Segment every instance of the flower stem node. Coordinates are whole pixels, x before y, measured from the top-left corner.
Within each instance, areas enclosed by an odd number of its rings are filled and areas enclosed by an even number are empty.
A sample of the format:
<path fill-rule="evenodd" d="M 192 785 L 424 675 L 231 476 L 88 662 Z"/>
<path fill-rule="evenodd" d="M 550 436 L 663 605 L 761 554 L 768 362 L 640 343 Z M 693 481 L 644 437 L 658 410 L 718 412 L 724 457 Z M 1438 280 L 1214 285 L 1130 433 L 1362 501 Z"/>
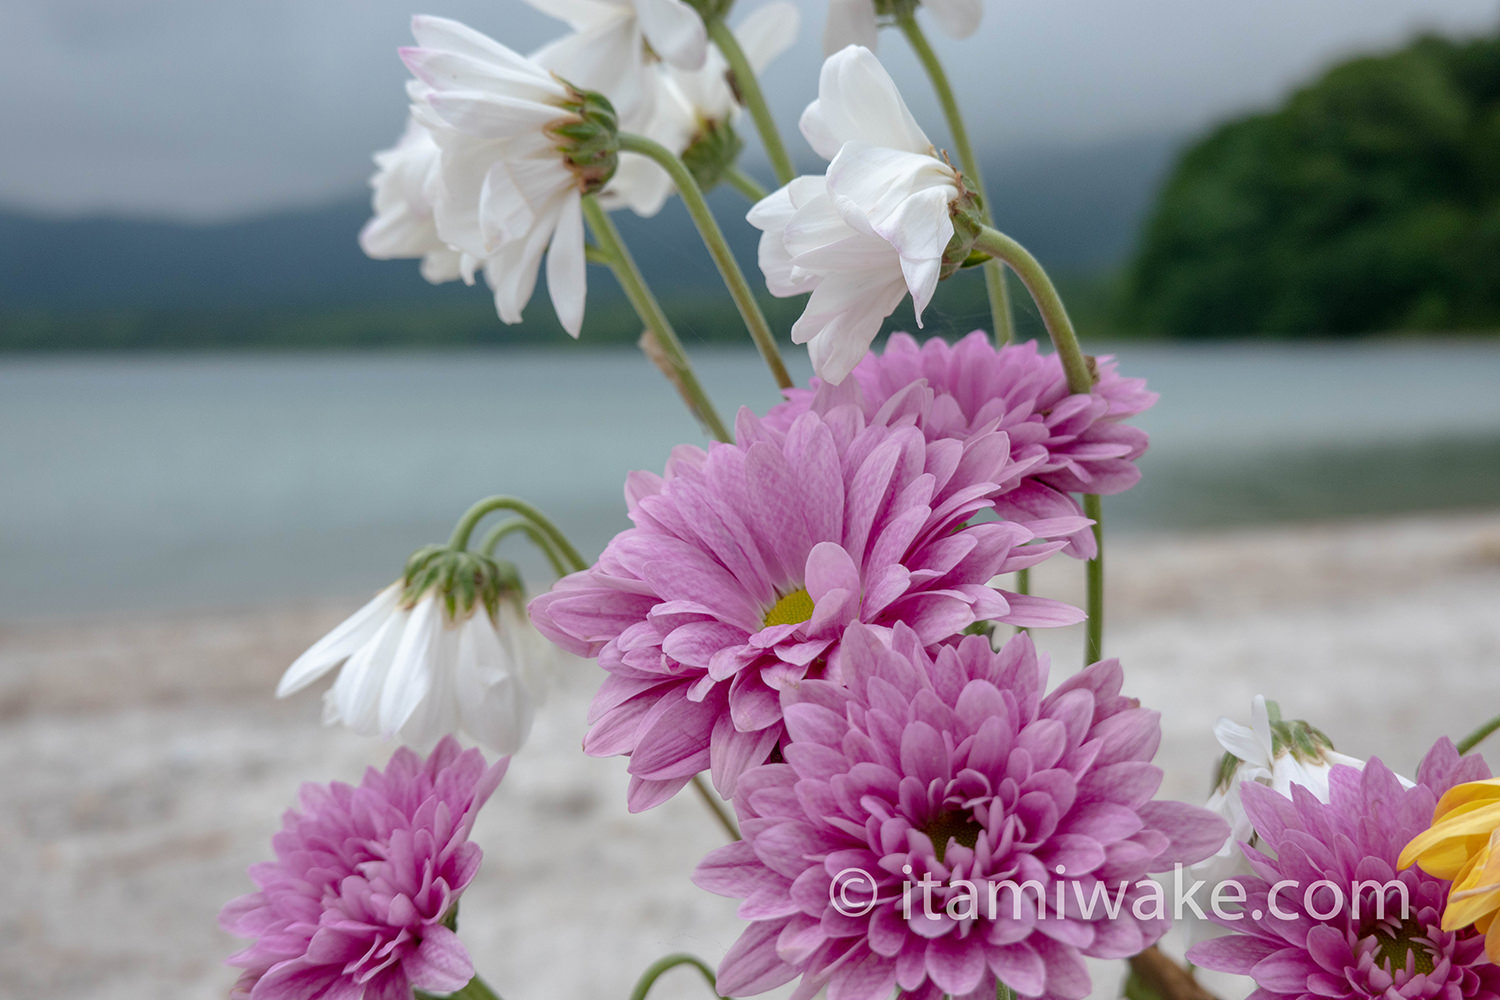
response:
<path fill-rule="evenodd" d="M 680 157 L 702 190 L 707 191 L 718 185 L 730 169 L 734 168 L 744 147 L 744 142 L 728 120 L 710 119 L 700 119 L 700 127 Z"/>
<path fill-rule="evenodd" d="M 950 214 L 952 218 L 954 232 L 943 253 L 940 271 L 940 279 L 946 279 L 962 268 L 986 262 L 989 258 L 981 253 L 975 253 L 975 246 L 984 228 L 984 210 L 982 197 L 978 192 L 969 190 L 961 186 L 959 197 L 950 204 Z"/>
<path fill-rule="evenodd" d="M 492 619 L 496 617 L 500 600 L 507 599 L 522 607 L 524 594 L 518 572 L 510 563 L 500 562 L 479 553 L 454 549 L 445 545 L 432 545 L 420 549 L 408 560 L 403 579 L 401 605 L 407 609 L 414 608 L 430 591 L 441 600 L 450 622 L 460 622 L 472 616 L 481 604 Z"/>
<path fill-rule="evenodd" d="M 577 179 L 581 194 L 593 194 L 603 189 L 614 176 L 618 167 L 619 143 L 618 117 L 612 104 L 605 96 L 595 91 L 581 90 L 569 86 L 572 99 L 563 106 L 577 117 L 565 118 L 547 127 L 547 134 L 558 142 L 558 151 Z"/>

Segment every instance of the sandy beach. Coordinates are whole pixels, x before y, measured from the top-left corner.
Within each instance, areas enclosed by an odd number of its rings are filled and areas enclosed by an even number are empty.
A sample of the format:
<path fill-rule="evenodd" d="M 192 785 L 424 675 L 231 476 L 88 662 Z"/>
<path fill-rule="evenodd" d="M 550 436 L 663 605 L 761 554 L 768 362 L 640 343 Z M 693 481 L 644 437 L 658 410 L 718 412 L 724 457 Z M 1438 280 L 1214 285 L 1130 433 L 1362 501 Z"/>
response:
<path fill-rule="evenodd" d="M 249 888 L 243 869 L 269 855 L 269 839 L 301 780 L 357 779 L 365 764 L 383 761 L 391 747 L 320 726 L 316 693 L 277 703 L 270 694 L 281 671 L 305 647 L 354 608 L 358 596 L 305 606 L 51 622 L 0 627 L 0 759 L 7 775 L 0 800 L 0 862 L 10 879 L 0 901 L 0 996 L 124 999 L 224 995 L 235 974 L 220 963 L 237 945 L 214 924 L 219 905 Z M 1244 719 L 1256 692 L 1279 699 L 1288 716 L 1312 719 L 1348 754 L 1380 757 L 1407 772 L 1436 737 L 1463 734 L 1500 707 L 1500 513 L 1232 532 L 1135 536 L 1111 545 L 1107 645 L 1125 663 L 1128 693 L 1163 711 L 1165 794 L 1201 801 L 1216 753 L 1210 727 L 1221 713 Z M 509 1000 L 555 997 L 623 998 L 640 970 L 665 952 L 692 951 L 715 963 L 740 930 L 733 902 L 694 889 L 686 875 L 721 834 L 690 795 L 638 817 L 624 811 L 624 762 L 586 758 L 578 748 L 597 671 L 584 662 L 560 678 L 529 742 L 477 826 L 486 864 L 465 900 L 461 931 L 483 975 Z M 1081 597 L 1081 568 L 1070 564 L 1043 567 L 1039 591 Z M 1078 663 L 1078 635 L 1047 635 L 1056 681 Z M 660 997 L 706 997 L 702 984 L 679 972 L 660 985 Z M 1095 997 L 1117 996 L 1113 978 L 1096 978 Z"/>

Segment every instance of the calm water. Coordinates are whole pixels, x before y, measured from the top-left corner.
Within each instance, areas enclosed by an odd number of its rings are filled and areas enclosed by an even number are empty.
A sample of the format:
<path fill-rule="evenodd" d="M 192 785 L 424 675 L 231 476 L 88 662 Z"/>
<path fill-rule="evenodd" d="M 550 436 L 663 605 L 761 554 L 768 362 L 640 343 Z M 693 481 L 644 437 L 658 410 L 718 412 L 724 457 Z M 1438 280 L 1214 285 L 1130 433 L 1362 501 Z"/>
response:
<path fill-rule="evenodd" d="M 625 523 L 619 484 L 630 468 L 659 469 L 674 442 L 698 439 L 697 430 L 654 371 L 636 353 L 472 353 L 430 355 L 75 358 L 0 361 L 0 620 L 85 612 L 277 602 L 312 594 L 367 593 L 394 577 L 410 549 L 442 538 L 468 503 L 494 491 L 517 494 L 542 506 L 590 553 Z M 1125 371 L 1147 377 L 1164 399 L 1143 421 L 1154 437 L 1142 487 L 1106 507 L 1110 522 L 1125 531 L 1428 508 L 1500 506 L 1500 343 L 1433 346 L 1127 348 Z M 777 399 L 768 376 L 750 354 L 700 352 L 699 369 L 723 411 L 743 402 L 762 410 Z"/>

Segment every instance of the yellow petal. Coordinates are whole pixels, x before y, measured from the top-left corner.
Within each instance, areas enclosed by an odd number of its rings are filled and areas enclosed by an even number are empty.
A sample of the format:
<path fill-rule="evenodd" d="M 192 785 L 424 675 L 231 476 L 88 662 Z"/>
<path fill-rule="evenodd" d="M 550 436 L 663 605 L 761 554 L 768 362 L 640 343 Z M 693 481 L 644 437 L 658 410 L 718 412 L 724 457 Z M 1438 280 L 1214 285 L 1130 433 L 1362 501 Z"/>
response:
<path fill-rule="evenodd" d="M 1434 823 L 1438 822 L 1454 809 L 1466 804 L 1478 801 L 1492 801 L 1500 798 L 1500 778 L 1488 779 L 1460 784 L 1449 789 L 1440 799 L 1435 810 Z"/>

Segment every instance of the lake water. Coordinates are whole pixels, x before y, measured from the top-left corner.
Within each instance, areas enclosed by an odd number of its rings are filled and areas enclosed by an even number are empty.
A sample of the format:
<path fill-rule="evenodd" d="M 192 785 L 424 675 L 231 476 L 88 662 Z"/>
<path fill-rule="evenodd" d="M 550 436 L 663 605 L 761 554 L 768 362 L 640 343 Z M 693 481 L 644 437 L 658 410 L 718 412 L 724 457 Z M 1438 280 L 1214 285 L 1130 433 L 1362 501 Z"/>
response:
<path fill-rule="evenodd" d="M 414 547 L 442 539 L 468 503 L 492 492 L 514 493 L 543 507 L 590 554 L 625 524 L 620 484 L 630 468 L 660 469 L 671 445 L 701 436 L 655 371 L 635 352 L 475 352 L 434 354 L 13 358 L 0 361 L 0 620 L 99 612 L 277 603 L 316 594 L 358 595 L 390 581 Z M 1500 342 L 1387 343 L 1346 346 L 1127 346 L 1124 373 L 1146 376 L 1163 401 L 1141 421 L 1154 436 L 1141 488 L 1106 503 L 1107 522 L 1125 532 L 1418 509 L 1500 507 Z M 743 402 L 761 411 L 778 399 L 768 375 L 749 353 L 699 351 L 694 360 L 722 412 Z"/>

